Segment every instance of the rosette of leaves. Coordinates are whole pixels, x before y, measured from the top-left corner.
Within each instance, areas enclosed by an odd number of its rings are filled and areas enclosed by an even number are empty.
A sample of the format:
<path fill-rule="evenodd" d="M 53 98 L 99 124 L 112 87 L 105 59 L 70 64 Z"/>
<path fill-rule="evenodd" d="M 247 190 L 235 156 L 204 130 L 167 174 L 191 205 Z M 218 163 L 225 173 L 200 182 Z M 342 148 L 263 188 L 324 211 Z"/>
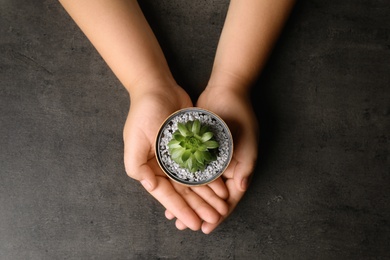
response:
<path fill-rule="evenodd" d="M 195 172 L 199 170 L 203 170 L 207 164 L 217 159 L 217 148 L 219 147 L 219 143 L 215 140 L 213 132 L 212 133 L 207 125 L 202 125 L 198 119 L 193 121 L 189 121 L 184 124 L 182 123 L 178 123 L 178 129 L 173 134 L 172 138 L 168 144 L 169 152 L 172 159 L 174 161 L 182 168 L 188 169 L 191 172 Z"/>

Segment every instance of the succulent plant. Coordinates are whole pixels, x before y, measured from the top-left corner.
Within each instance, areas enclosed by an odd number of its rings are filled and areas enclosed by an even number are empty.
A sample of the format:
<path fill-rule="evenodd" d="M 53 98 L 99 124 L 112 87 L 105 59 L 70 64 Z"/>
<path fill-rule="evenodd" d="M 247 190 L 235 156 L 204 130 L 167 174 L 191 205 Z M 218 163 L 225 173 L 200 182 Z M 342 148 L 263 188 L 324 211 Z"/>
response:
<path fill-rule="evenodd" d="M 181 168 L 185 168 L 192 172 L 195 172 L 199 170 L 203 170 L 207 164 L 217 159 L 216 153 L 219 143 L 214 139 L 214 135 L 207 125 L 202 125 L 198 119 L 193 121 L 189 121 L 184 124 L 182 123 L 178 123 L 178 129 L 173 134 L 171 139 L 168 144 L 169 152 L 171 157 Z"/>

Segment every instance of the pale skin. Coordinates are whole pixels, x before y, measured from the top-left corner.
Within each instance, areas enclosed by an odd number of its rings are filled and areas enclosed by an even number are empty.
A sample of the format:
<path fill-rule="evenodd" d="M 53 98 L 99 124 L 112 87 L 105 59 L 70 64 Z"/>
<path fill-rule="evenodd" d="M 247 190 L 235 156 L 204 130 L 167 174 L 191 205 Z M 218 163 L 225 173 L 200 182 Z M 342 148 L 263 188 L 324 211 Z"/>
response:
<path fill-rule="evenodd" d="M 206 234 L 210 233 L 232 212 L 247 190 L 257 160 L 258 124 L 248 97 L 251 86 L 262 69 L 281 30 L 294 4 L 294 0 L 232 0 L 218 46 L 211 76 L 207 86 L 195 105 L 215 112 L 227 122 L 233 133 L 235 148 L 232 162 L 222 178 L 206 186 L 191 188 L 174 183 L 164 175 L 158 166 L 154 154 L 154 143 L 156 134 L 161 124 L 167 116 L 179 109 L 194 106 L 187 94 L 175 81 L 168 66 L 163 53 L 136 0 L 60 0 L 60 2 L 86 35 L 130 94 L 131 105 L 124 129 L 124 161 L 127 174 L 134 179 L 140 181 L 144 188 L 166 208 L 165 215 L 170 220 L 176 219 L 175 224 L 178 229 L 202 230 Z"/>

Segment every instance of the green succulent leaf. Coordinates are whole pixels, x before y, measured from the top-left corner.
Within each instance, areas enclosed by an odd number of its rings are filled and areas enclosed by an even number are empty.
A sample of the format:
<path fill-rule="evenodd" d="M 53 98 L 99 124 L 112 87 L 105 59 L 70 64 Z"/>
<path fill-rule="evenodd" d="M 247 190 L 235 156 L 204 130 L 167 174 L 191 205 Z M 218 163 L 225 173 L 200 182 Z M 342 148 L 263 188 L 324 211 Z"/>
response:
<path fill-rule="evenodd" d="M 203 144 L 209 149 L 214 149 L 219 147 L 219 146 L 218 142 L 211 140 L 207 141 Z"/>
<path fill-rule="evenodd" d="M 171 150 L 171 155 L 172 159 L 174 159 L 181 158 L 183 154 L 185 151 L 185 149 L 181 147 L 177 148 L 175 148 Z"/>
<path fill-rule="evenodd" d="M 206 125 L 202 125 L 200 130 L 199 133 L 200 136 L 209 131 L 209 127 Z"/>
<path fill-rule="evenodd" d="M 168 143 L 168 147 L 171 149 L 175 148 L 179 148 L 181 147 L 180 142 L 180 141 L 173 139 Z"/>
<path fill-rule="evenodd" d="M 200 144 L 202 145 L 199 145 L 197 150 L 201 152 L 207 152 L 208 150 L 206 145 L 204 144 Z"/>
<path fill-rule="evenodd" d="M 204 142 L 208 141 L 213 137 L 213 133 L 211 132 L 207 132 L 203 134 L 201 138 L 202 142 Z"/>
<path fill-rule="evenodd" d="M 207 162 L 211 162 L 212 161 L 212 157 L 211 153 L 205 153 L 204 156 L 204 160 Z"/>
<path fill-rule="evenodd" d="M 205 159 L 205 158 L 202 152 L 197 150 L 194 154 L 195 159 L 200 163 L 203 164 Z"/>
<path fill-rule="evenodd" d="M 190 156 L 187 161 L 187 168 L 191 170 L 193 169 L 193 161 L 192 156 Z"/>
<path fill-rule="evenodd" d="M 192 132 L 195 134 L 193 135 L 198 135 L 200 130 L 201 125 L 199 120 L 195 120 L 193 124 L 192 125 Z"/>
<path fill-rule="evenodd" d="M 185 125 L 181 123 L 178 123 L 178 129 L 180 133 L 183 137 L 189 136 L 189 132 Z"/>
<path fill-rule="evenodd" d="M 188 131 L 191 132 L 192 132 L 192 126 L 193 122 L 192 121 L 188 121 L 185 125 Z"/>
<path fill-rule="evenodd" d="M 185 139 L 185 137 L 184 136 L 180 134 L 180 132 L 173 134 L 173 138 L 178 141 L 184 141 Z"/>
<path fill-rule="evenodd" d="M 183 162 L 188 160 L 190 157 L 192 153 L 191 154 L 191 150 L 185 150 L 182 155 L 181 158 Z"/>

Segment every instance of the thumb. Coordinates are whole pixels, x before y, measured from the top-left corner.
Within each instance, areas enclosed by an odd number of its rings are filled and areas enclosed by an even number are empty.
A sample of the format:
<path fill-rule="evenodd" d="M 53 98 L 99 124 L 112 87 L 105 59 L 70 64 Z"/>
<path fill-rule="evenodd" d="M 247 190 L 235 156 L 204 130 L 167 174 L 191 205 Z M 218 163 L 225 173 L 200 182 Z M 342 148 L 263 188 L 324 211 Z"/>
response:
<path fill-rule="evenodd" d="M 252 165 L 240 162 L 238 162 L 235 168 L 234 175 L 234 180 L 236 188 L 241 191 L 246 191 L 251 181 L 254 169 L 254 164 Z"/>
<path fill-rule="evenodd" d="M 138 180 L 139 180 L 142 185 L 148 192 L 152 192 L 156 187 L 157 185 L 157 181 L 156 176 L 153 171 L 147 164 L 143 165 L 139 168 L 140 173 L 141 173 Z"/>
<path fill-rule="evenodd" d="M 137 157 L 133 157 L 129 155 L 129 154 L 125 152 L 125 156 L 124 160 L 125 164 L 125 169 L 128 176 L 136 180 L 140 181 L 140 182 L 145 189 L 149 192 L 153 191 L 156 188 L 157 184 L 156 176 L 154 172 L 150 166 L 146 163 L 139 165 L 140 160 L 136 160 L 138 156 Z"/>
<path fill-rule="evenodd" d="M 246 191 L 250 183 L 256 165 L 258 150 L 257 143 L 257 138 L 255 134 L 241 135 L 240 141 L 239 139 L 235 148 L 234 156 L 237 161 L 237 163 L 234 169 L 233 178 L 236 186 L 238 190 L 242 191 Z"/>
<path fill-rule="evenodd" d="M 153 158 L 149 159 L 150 155 L 148 147 L 150 147 L 147 142 L 143 142 L 142 137 L 134 140 L 125 140 L 124 145 L 124 159 L 125 169 L 128 176 L 136 180 L 140 181 L 144 188 L 149 192 L 153 191 L 157 185 L 156 175 L 153 169 L 152 170 Z"/>

